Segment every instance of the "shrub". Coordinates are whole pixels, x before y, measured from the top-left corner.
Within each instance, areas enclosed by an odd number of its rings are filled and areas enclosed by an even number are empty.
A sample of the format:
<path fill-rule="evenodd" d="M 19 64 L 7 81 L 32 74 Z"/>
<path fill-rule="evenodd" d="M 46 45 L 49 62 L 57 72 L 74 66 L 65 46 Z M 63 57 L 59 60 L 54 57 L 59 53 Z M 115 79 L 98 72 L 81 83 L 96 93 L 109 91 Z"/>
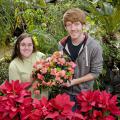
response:
<path fill-rule="evenodd" d="M 10 57 L 6 56 L 0 60 L 0 83 L 1 85 L 4 81 L 5 80 L 7 79 L 7 81 L 9 77 L 8 76 L 8 69 L 10 61 Z"/>

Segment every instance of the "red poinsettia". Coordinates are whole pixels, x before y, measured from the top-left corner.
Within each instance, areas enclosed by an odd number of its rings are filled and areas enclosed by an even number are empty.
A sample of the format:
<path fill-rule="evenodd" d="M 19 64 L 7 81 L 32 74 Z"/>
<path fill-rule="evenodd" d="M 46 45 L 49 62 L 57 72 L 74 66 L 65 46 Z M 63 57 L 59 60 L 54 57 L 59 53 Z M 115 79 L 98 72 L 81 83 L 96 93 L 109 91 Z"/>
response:
<path fill-rule="evenodd" d="M 84 119 L 87 120 L 113 120 L 117 119 L 115 117 L 119 115 L 120 115 L 120 110 L 117 106 L 117 96 L 113 96 L 109 93 L 105 92 L 107 91 L 101 91 L 98 90 L 94 91 L 83 91 L 77 96 L 77 100 L 79 105 L 79 110 L 77 112 L 83 115 L 84 115 Z"/>
<path fill-rule="evenodd" d="M 56 96 L 56 98 L 50 100 L 50 103 L 52 107 L 54 112 L 52 113 L 47 116 L 48 118 L 51 117 L 52 119 L 56 119 L 61 118 L 64 120 L 65 119 L 71 120 L 73 115 L 72 111 L 71 110 L 74 104 L 74 102 L 71 102 L 69 96 L 65 94 L 60 95 L 62 94 L 60 94 Z"/>
<path fill-rule="evenodd" d="M 74 102 L 71 102 L 69 96 L 66 94 L 60 94 L 58 95 L 54 98 L 49 101 L 44 97 L 43 96 L 41 100 L 34 99 L 33 104 L 34 108 L 32 112 L 28 115 L 28 118 L 31 120 L 44 120 L 48 119 L 53 120 L 75 120 L 77 118 L 81 119 L 82 120 L 83 120 L 83 116 L 79 114 L 75 113 L 74 113 L 71 111 L 74 104 Z"/>
<path fill-rule="evenodd" d="M 100 90 L 92 91 L 83 91 L 77 96 L 77 100 L 79 105 L 79 109 L 74 114 L 71 110 L 75 102 L 71 102 L 69 96 L 66 94 L 60 94 L 50 100 L 46 100 L 48 99 L 44 97 L 43 96 L 41 100 L 31 98 L 31 94 L 26 88 L 31 84 L 27 83 L 19 83 L 19 81 L 12 81 L 10 84 L 8 81 L 4 81 L 6 82 L 0 86 L 0 93 L 1 91 L 3 96 L 0 96 L 0 120 L 45 120 L 49 119 L 54 120 L 116 120 L 117 115 L 120 115 L 120 111 L 118 107 L 117 106 L 117 96 L 113 96 L 105 91 L 98 91 Z"/>
<path fill-rule="evenodd" d="M 44 97 L 43 96 L 41 100 L 35 99 L 34 99 L 32 104 L 34 107 L 34 108 L 28 116 L 29 119 L 32 120 L 44 120 L 45 118 L 48 114 L 50 109 L 48 100 Z"/>
<path fill-rule="evenodd" d="M 19 80 L 16 81 L 12 81 L 10 84 L 8 81 L 4 81 L 6 82 L 0 86 L 0 91 L 2 92 L 3 96 L 0 96 L 0 120 L 13 120 L 13 119 L 17 120 L 19 118 L 24 118 L 32 109 L 31 103 L 32 103 L 31 93 L 24 88 L 26 88 L 31 84 L 29 83 L 21 83 L 20 85 Z"/>
<path fill-rule="evenodd" d="M 40 100 L 34 98 L 34 99 L 31 98 L 31 94 L 26 88 L 31 84 L 27 83 L 19 83 L 18 79 L 17 81 L 13 81 L 10 83 L 7 81 L 0 86 L 0 92 L 2 92 L 2 96 L 0 96 L 0 120 L 44 120 L 48 119 L 55 120 L 75 120 L 75 118 L 79 118 L 83 119 L 83 116 L 76 113 L 73 114 L 73 112 L 71 110 L 74 104 L 74 102 L 71 102 L 69 97 L 67 94 L 63 94 L 59 95 L 54 98 L 50 100 L 44 97 Z"/>

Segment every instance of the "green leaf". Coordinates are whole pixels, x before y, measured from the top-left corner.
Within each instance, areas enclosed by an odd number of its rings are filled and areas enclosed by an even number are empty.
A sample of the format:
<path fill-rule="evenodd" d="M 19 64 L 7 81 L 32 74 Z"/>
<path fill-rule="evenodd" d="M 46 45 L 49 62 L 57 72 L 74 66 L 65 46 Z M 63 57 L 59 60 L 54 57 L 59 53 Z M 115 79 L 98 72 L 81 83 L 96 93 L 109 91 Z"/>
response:
<path fill-rule="evenodd" d="M 47 7 L 46 6 L 45 0 L 39 0 L 39 5 L 43 7 Z"/>
<path fill-rule="evenodd" d="M 56 71 L 61 71 L 61 68 L 59 67 L 55 68 L 58 70 Z"/>

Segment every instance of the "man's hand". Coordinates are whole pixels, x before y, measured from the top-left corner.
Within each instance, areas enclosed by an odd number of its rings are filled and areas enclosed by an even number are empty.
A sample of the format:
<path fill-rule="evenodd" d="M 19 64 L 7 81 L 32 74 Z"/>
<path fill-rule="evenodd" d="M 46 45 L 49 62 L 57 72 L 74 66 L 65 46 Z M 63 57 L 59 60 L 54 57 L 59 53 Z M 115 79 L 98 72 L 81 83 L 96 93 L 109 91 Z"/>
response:
<path fill-rule="evenodd" d="M 69 87 L 73 85 L 72 83 L 74 83 L 72 81 L 68 81 L 64 83 L 62 83 L 62 86 L 67 87 Z"/>

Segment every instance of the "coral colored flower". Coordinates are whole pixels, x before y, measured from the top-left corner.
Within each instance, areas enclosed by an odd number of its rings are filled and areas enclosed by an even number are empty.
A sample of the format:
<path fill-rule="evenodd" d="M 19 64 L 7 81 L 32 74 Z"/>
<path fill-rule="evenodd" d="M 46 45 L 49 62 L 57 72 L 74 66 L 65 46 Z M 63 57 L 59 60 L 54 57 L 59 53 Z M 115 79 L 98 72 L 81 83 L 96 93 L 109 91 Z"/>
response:
<path fill-rule="evenodd" d="M 42 75 L 43 74 L 46 74 L 47 72 L 47 68 L 45 68 L 41 70 Z"/>
<path fill-rule="evenodd" d="M 44 78 L 44 76 L 38 73 L 37 76 L 37 77 L 39 80 L 43 80 Z"/>
<path fill-rule="evenodd" d="M 62 55 L 61 52 L 57 51 L 53 53 L 52 58 L 61 58 Z"/>
<path fill-rule="evenodd" d="M 35 66 L 32 73 L 33 73 L 32 76 L 34 81 L 38 81 L 39 83 L 39 87 L 38 85 L 36 89 L 42 91 L 42 89 L 43 87 L 47 89 L 55 89 L 55 88 L 57 89 L 63 82 L 67 82 L 68 80 L 72 80 L 72 78 L 74 74 L 74 70 L 75 64 L 69 60 L 66 56 L 64 56 L 62 52 L 57 51 L 55 52 L 54 52 L 52 56 L 47 58 L 41 59 L 35 63 Z M 61 91 L 63 90 L 61 89 L 60 89 Z"/>
<path fill-rule="evenodd" d="M 38 87 L 38 82 L 37 81 L 32 84 L 32 88 L 35 89 Z"/>
<path fill-rule="evenodd" d="M 57 63 L 61 65 L 64 65 L 66 61 L 65 62 L 65 58 L 59 58 Z"/>
<path fill-rule="evenodd" d="M 55 79 L 56 81 L 60 81 L 62 79 L 58 76 L 56 76 Z"/>
<path fill-rule="evenodd" d="M 73 69 L 74 67 L 75 69 L 76 65 L 74 62 L 70 62 L 70 63 Z"/>
<path fill-rule="evenodd" d="M 64 77 L 66 75 L 66 71 L 64 70 L 62 70 L 59 72 L 61 77 Z"/>
<path fill-rule="evenodd" d="M 35 90 L 34 93 L 36 95 L 40 95 L 40 91 L 39 90 Z"/>
<path fill-rule="evenodd" d="M 53 75 L 56 75 L 57 71 L 55 67 L 54 69 L 51 69 L 51 73 L 49 74 Z"/>

